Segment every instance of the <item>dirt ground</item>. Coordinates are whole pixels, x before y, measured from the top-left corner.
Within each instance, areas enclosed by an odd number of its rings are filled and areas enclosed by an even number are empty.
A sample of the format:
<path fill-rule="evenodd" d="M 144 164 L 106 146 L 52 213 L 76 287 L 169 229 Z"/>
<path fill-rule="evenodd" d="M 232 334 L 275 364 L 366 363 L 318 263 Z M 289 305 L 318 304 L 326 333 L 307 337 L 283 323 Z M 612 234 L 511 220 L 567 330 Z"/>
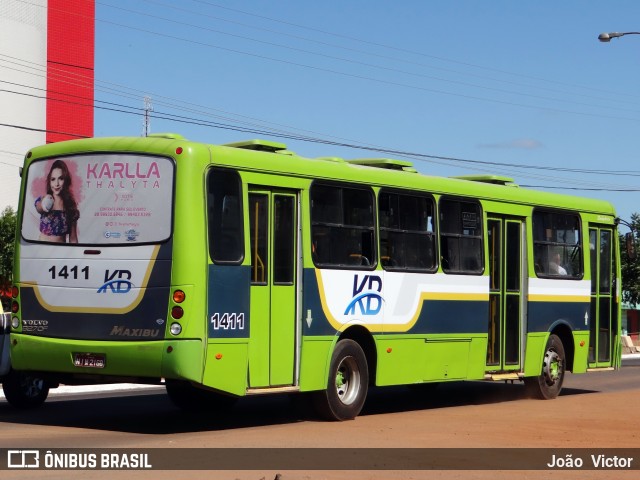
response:
<path fill-rule="evenodd" d="M 356 445 L 360 447 L 481 448 L 514 448 L 521 447 L 566 449 L 595 448 L 612 448 L 617 449 L 640 448 L 640 423 L 637 419 L 637 408 L 640 389 L 620 392 L 564 396 L 552 401 L 528 400 L 385 414 L 383 422 L 379 415 L 366 415 L 340 426 L 345 430 L 336 438 L 334 425 L 325 423 L 306 423 L 296 426 L 295 432 L 286 446 L 313 447 L 323 446 L 346 447 Z M 359 471 L 282 472 L 281 480 L 356 479 L 521 479 L 543 479 L 552 478 L 575 479 L 640 479 L 640 471 L 452 471 L 446 471 Z M 262 429 L 253 436 L 253 445 L 264 444 L 275 432 L 270 428 Z M 257 480 L 263 477 L 247 471 L 241 475 L 216 476 L 215 478 Z M 265 480 L 275 478 L 275 474 L 265 474 Z"/>

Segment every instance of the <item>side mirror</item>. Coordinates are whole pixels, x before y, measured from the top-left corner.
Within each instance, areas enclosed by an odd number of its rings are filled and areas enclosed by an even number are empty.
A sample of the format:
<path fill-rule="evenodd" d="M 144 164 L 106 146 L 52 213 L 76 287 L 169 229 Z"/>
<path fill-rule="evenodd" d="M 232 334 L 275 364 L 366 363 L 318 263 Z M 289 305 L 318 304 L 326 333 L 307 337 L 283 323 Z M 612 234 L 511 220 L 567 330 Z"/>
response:
<path fill-rule="evenodd" d="M 628 257 L 631 260 L 635 260 L 636 258 L 635 244 L 635 240 L 633 232 L 629 232 L 625 234 L 626 249 Z"/>

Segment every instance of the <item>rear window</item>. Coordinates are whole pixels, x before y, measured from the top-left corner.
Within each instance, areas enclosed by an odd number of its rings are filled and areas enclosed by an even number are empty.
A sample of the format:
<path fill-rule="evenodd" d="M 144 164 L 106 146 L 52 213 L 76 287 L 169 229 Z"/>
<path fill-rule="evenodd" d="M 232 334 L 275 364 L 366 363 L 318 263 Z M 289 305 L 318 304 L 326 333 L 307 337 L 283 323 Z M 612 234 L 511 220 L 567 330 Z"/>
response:
<path fill-rule="evenodd" d="M 99 154 L 61 157 L 33 162 L 26 173 L 26 189 L 21 230 L 23 238 L 29 241 L 51 243 L 75 243 L 89 245 L 159 243 L 171 236 L 174 163 L 170 158 L 145 155 L 123 154 Z"/>

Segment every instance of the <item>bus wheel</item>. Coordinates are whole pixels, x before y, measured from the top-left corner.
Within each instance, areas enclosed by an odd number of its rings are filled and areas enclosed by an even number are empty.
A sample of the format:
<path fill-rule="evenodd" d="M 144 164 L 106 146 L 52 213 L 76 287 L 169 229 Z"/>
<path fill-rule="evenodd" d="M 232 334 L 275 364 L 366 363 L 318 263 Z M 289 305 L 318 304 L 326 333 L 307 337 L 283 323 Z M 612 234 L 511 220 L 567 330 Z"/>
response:
<path fill-rule="evenodd" d="M 329 372 L 329 377 L 327 389 L 323 391 L 315 392 L 314 403 L 317 412 L 324 418 L 328 420 L 336 420 L 340 421 L 353 419 L 360 413 L 365 401 L 369 382 L 367 361 L 364 353 L 359 344 L 352 340 L 346 339 L 338 342 L 332 356 Z"/>
<path fill-rule="evenodd" d="M 525 385 L 529 396 L 541 399 L 552 399 L 557 397 L 561 390 L 565 373 L 565 353 L 563 345 L 559 337 L 551 333 L 547 343 L 544 356 L 541 375 L 534 377 L 525 378 Z"/>
<path fill-rule="evenodd" d="M 2 384 L 5 396 L 9 404 L 16 408 L 25 409 L 38 407 L 44 403 L 48 396 L 49 390 L 49 385 L 44 379 L 36 375 L 26 372 L 12 370 L 4 379 Z"/>
<path fill-rule="evenodd" d="M 183 410 L 200 411 L 210 411 L 221 410 L 225 411 L 230 409 L 236 401 L 238 397 L 229 396 L 206 390 L 195 387 L 187 382 L 173 382 L 167 381 L 166 386 L 167 393 L 172 403 Z"/>

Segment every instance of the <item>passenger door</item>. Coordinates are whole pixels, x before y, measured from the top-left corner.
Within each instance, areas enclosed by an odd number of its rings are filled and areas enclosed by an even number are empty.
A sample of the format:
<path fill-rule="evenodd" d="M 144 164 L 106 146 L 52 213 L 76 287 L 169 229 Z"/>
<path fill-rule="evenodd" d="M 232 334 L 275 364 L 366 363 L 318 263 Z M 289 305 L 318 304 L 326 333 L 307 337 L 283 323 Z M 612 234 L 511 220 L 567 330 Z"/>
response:
<path fill-rule="evenodd" d="M 488 220 L 488 231 L 490 290 L 490 301 L 486 366 L 488 372 L 504 371 L 508 372 L 520 370 L 522 365 L 522 333 L 524 328 L 523 288 L 526 271 L 526 262 L 524 256 L 524 222 L 516 218 L 491 216 Z"/>
<path fill-rule="evenodd" d="M 591 297 L 590 320 L 589 367 L 594 368 L 609 367 L 614 366 L 614 360 L 617 356 L 616 348 L 619 342 L 617 337 L 618 325 L 618 314 L 616 292 L 616 278 L 617 266 L 614 261 L 614 250 L 617 237 L 612 227 L 591 225 L 589 231 L 591 270 Z"/>
<path fill-rule="evenodd" d="M 298 230 L 298 197 L 296 192 L 250 189 L 249 196 L 251 279 L 250 305 L 251 311 L 251 332 L 249 352 L 249 384 L 251 388 L 275 386 L 290 386 L 295 383 L 296 345 L 299 326 L 297 310 L 297 284 L 299 259 Z"/>

